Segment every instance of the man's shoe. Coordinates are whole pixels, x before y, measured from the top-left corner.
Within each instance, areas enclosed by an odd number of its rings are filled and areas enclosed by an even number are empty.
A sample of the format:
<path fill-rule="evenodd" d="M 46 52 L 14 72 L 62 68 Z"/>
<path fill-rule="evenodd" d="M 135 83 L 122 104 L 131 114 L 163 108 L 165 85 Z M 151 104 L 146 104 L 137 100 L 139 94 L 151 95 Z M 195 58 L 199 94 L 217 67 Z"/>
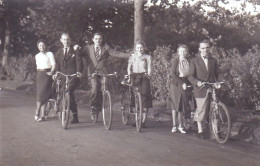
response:
<path fill-rule="evenodd" d="M 91 113 L 91 118 L 94 124 L 95 122 L 96 124 L 98 117 L 98 113 Z"/>
<path fill-rule="evenodd" d="M 75 117 L 74 116 L 71 122 L 72 124 L 77 123 L 79 123 L 79 119 Z"/>
<path fill-rule="evenodd" d="M 204 133 L 203 132 L 201 133 L 194 133 L 194 134 L 197 138 L 204 139 L 205 139 Z"/>

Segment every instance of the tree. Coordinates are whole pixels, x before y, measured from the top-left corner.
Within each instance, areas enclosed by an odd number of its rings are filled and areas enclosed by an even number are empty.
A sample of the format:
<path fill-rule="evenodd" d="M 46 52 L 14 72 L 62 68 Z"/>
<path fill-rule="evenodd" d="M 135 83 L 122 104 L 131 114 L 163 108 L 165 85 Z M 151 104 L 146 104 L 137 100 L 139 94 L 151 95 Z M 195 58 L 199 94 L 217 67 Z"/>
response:
<path fill-rule="evenodd" d="M 144 1 L 142 0 L 136 0 L 134 1 L 135 11 L 135 15 L 134 13 L 135 20 L 134 31 L 135 31 L 134 35 L 135 35 L 134 39 L 134 43 L 139 40 L 142 41 L 143 39 L 143 17 Z"/>

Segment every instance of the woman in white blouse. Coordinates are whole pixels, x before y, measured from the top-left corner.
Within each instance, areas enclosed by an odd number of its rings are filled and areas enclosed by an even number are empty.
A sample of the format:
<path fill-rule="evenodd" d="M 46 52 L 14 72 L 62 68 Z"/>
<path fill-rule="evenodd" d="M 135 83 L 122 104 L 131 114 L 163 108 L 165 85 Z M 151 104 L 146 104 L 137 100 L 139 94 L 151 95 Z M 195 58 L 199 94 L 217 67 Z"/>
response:
<path fill-rule="evenodd" d="M 151 92 L 150 81 L 149 76 L 151 76 L 151 56 L 149 55 L 144 54 L 144 42 L 142 41 L 137 41 L 135 45 L 135 53 L 131 55 L 128 62 L 128 66 L 127 71 L 130 76 L 131 80 L 131 84 L 135 86 L 138 86 L 142 97 L 142 102 L 144 110 L 143 111 L 143 117 L 147 117 L 148 108 L 152 108 L 152 97 Z M 134 101 L 132 99 L 132 105 L 134 105 Z"/>
<path fill-rule="evenodd" d="M 37 69 L 36 85 L 37 89 L 37 96 L 36 94 L 37 103 L 36 101 L 37 106 L 35 118 L 36 121 L 41 121 L 45 120 L 44 115 L 46 107 L 46 103 L 49 99 L 51 97 L 52 87 L 52 80 L 51 75 L 54 73 L 55 69 L 55 60 L 54 56 L 52 52 L 47 52 L 46 49 L 46 44 L 44 40 L 40 40 L 37 42 L 37 46 L 40 52 L 35 56 L 36 63 Z M 41 110 L 42 114 L 40 116 L 40 112 Z"/>

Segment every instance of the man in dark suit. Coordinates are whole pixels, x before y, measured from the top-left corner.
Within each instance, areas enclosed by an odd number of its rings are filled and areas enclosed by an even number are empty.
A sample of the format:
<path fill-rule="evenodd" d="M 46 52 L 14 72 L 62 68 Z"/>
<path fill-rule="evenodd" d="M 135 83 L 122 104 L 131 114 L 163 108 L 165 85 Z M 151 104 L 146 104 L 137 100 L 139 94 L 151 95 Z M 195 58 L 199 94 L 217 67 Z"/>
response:
<path fill-rule="evenodd" d="M 92 115 L 92 119 L 94 119 L 94 116 L 98 114 L 101 110 L 102 101 L 101 82 L 101 78 L 92 74 L 97 72 L 102 73 L 107 73 L 107 69 L 106 68 L 108 57 L 111 56 L 122 58 L 128 58 L 130 57 L 130 53 L 125 53 L 116 51 L 112 49 L 107 45 L 102 45 L 102 35 L 99 33 L 95 33 L 92 39 L 94 44 L 85 46 L 82 51 L 82 54 L 87 58 L 88 68 L 88 75 L 92 75 L 91 82 L 91 87 L 92 87 L 91 91 L 92 95 L 91 100 L 91 107 L 92 107 L 91 111 Z"/>
<path fill-rule="evenodd" d="M 77 50 L 76 52 L 70 44 L 70 39 L 69 34 L 65 33 L 62 33 L 60 41 L 62 43 L 63 47 L 58 50 L 55 55 L 56 59 L 56 70 L 61 72 L 65 74 L 73 74 L 77 73 L 77 78 L 72 79 L 69 86 L 70 92 L 70 108 L 72 112 L 73 116 L 71 123 L 79 123 L 78 116 L 77 104 L 76 104 L 74 92 L 79 82 L 79 77 L 81 76 L 82 66 L 82 60 Z"/>
<path fill-rule="evenodd" d="M 192 59 L 189 70 L 189 75 L 188 80 L 190 81 L 194 88 L 194 95 L 196 100 L 197 108 L 194 117 L 194 121 L 196 121 L 198 126 L 198 137 L 200 138 L 204 138 L 204 136 L 201 122 L 205 117 L 206 111 L 209 103 L 208 96 L 209 91 L 207 87 L 203 86 L 203 82 L 211 82 L 213 83 L 218 81 L 218 67 L 217 62 L 213 57 L 209 56 L 209 44 L 208 42 L 204 40 L 204 41 L 200 42 L 199 48 L 199 52 L 196 56 L 196 57 Z"/>

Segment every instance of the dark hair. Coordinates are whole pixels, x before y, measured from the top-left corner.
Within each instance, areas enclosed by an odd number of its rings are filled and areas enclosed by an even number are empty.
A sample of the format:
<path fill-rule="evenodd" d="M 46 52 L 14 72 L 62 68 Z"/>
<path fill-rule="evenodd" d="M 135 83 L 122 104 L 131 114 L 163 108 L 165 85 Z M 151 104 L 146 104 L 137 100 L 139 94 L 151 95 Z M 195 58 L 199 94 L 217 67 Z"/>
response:
<path fill-rule="evenodd" d="M 38 43 L 42 43 L 41 42 L 45 44 L 46 46 L 46 44 L 45 40 L 41 39 L 40 38 L 37 42 L 37 46 L 40 44 Z"/>

